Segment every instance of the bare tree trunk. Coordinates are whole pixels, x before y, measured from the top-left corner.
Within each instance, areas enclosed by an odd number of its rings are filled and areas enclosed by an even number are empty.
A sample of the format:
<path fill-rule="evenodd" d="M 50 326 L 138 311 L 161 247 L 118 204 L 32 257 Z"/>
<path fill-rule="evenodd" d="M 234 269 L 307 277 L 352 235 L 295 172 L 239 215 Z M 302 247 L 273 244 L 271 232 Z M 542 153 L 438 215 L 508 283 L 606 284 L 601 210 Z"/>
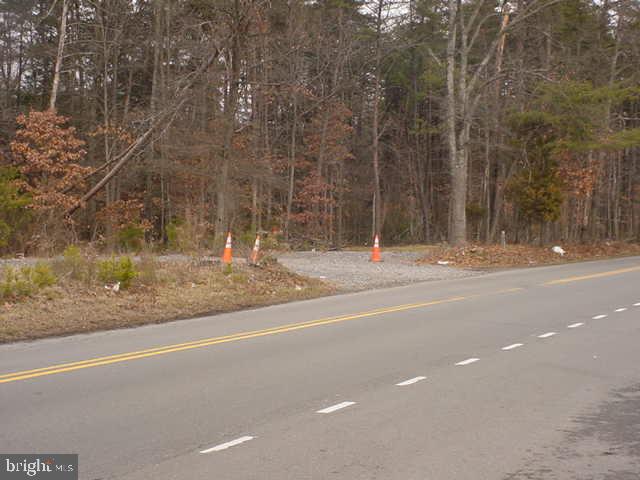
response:
<path fill-rule="evenodd" d="M 620 154 L 616 154 L 614 164 L 613 185 L 612 190 L 613 196 L 613 235 L 616 240 L 620 240 L 620 198 L 622 186 L 622 163 Z M 622 16 L 620 16 L 616 27 L 616 39 L 614 47 L 614 52 L 611 63 L 610 68 L 608 84 L 611 89 L 615 83 L 619 56 L 622 37 L 621 32 L 621 28 Z M 611 114 L 612 102 L 610 98 L 606 105 L 606 127 L 608 131 L 612 131 L 612 123 Z"/>
<path fill-rule="evenodd" d="M 491 136 L 489 126 L 489 122 L 488 120 L 485 135 L 485 164 L 482 183 L 482 200 L 485 206 L 483 225 L 484 230 L 483 234 L 485 243 L 490 243 L 490 231 L 491 209 L 491 197 L 490 192 L 491 168 L 492 164 L 491 159 Z"/>
<path fill-rule="evenodd" d="M 458 4 L 457 0 L 449 0 L 449 11 L 448 34 L 446 54 L 447 65 L 446 82 L 447 87 L 446 108 L 447 112 L 446 127 L 451 181 L 451 185 L 449 240 L 451 244 L 458 245 L 466 241 L 466 212 L 465 208 L 466 186 L 465 180 L 466 174 L 466 165 L 460 165 L 461 158 L 458 154 L 457 124 L 456 120 L 457 106 L 457 98 L 455 86 L 456 47 L 457 39 L 457 18 Z"/>
<path fill-rule="evenodd" d="M 257 232 L 257 221 L 258 199 L 258 187 L 257 178 L 254 176 L 252 179 L 251 188 L 252 192 L 251 199 L 252 197 L 251 210 L 251 232 Z"/>
<path fill-rule="evenodd" d="M 238 101 L 240 74 L 240 41 L 243 34 L 243 15 L 240 9 L 240 0 L 235 0 L 234 4 L 232 25 L 233 35 L 231 39 L 230 60 L 230 66 L 228 70 L 228 78 L 227 93 L 224 105 L 225 129 L 222 152 L 222 163 L 218 178 L 216 191 L 217 195 L 215 235 L 216 240 L 221 240 L 230 226 L 229 211 L 229 192 L 228 188 L 233 136 L 235 129 L 236 112 Z"/>
<path fill-rule="evenodd" d="M 503 214 L 502 212 L 502 208 L 504 201 L 504 196 L 505 184 L 511 175 L 511 171 L 513 168 L 513 164 L 507 173 L 507 168 L 504 162 L 499 162 L 493 199 L 493 205 L 494 215 L 491 222 L 490 237 L 492 239 L 496 239 L 498 227 L 500 224 L 501 218 Z"/>
<path fill-rule="evenodd" d="M 295 195 L 296 166 L 298 159 L 298 130 L 302 131 L 304 124 L 302 117 L 304 113 L 300 114 L 299 109 L 304 106 L 304 96 L 303 91 L 304 83 L 301 79 L 302 63 L 302 51 L 298 46 L 303 42 L 304 34 L 302 30 L 303 20 L 303 2 L 293 1 L 290 5 L 289 19 L 287 23 L 286 36 L 286 46 L 292 56 L 290 60 L 286 83 L 290 93 L 291 117 L 291 122 L 288 131 L 284 125 L 284 131 L 288 133 L 287 137 L 288 147 L 288 160 L 286 182 L 287 186 L 284 223 L 283 228 L 283 234 L 285 241 L 289 241 L 291 237 L 293 206 Z M 270 223 L 271 215 L 271 206 L 274 201 L 272 190 L 270 186 L 268 199 L 269 207 L 267 211 L 267 223 Z M 278 128 L 275 126 L 274 137 L 277 135 Z M 273 144 L 277 142 L 274 138 Z M 277 115 L 276 118 L 283 118 Z M 284 118 L 289 119 L 289 115 Z"/>
<path fill-rule="evenodd" d="M 294 193 L 295 181 L 296 146 L 296 133 L 298 109 L 297 96 L 297 92 L 294 90 L 293 103 L 293 117 L 291 129 L 290 148 L 288 175 L 288 185 L 287 198 L 286 213 L 284 231 L 285 241 L 289 240 L 292 209 Z"/>
<path fill-rule="evenodd" d="M 329 122 L 330 113 L 329 110 L 332 106 L 328 105 L 324 112 L 321 129 L 321 135 L 318 156 L 318 161 L 316 171 L 318 187 L 318 191 L 316 200 L 313 205 L 314 222 L 316 222 L 317 234 L 326 241 L 329 233 L 326 229 L 327 225 L 323 224 L 322 217 L 323 217 L 320 213 L 320 202 L 323 202 L 326 198 L 326 183 L 323 177 L 327 144 L 327 133 Z M 324 207 L 326 207 L 326 202 L 324 202 Z"/>
<path fill-rule="evenodd" d="M 49 110 L 54 111 L 56 110 L 56 104 L 59 87 L 61 70 L 64 53 L 64 49 L 66 36 L 67 14 L 68 10 L 68 0 L 62 0 L 62 10 L 59 33 L 57 52 L 50 98 L 49 105 Z"/>
<path fill-rule="evenodd" d="M 382 208 L 380 178 L 379 153 L 379 113 L 381 90 L 381 53 L 382 13 L 384 0 L 378 0 L 376 23 L 376 46 L 375 57 L 376 55 L 373 106 L 372 135 L 372 151 L 374 180 L 373 221 L 372 230 L 374 235 L 380 235 L 382 227 Z"/>
<path fill-rule="evenodd" d="M 162 32 L 161 33 L 162 19 L 164 12 L 164 0 L 159 0 L 154 3 L 153 13 L 154 17 L 153 34 L 153 54 L 152 79 L 150 105 L 151 115 L 155 117 L 158 112 L 158 107 L 160 104 L 160 75 Z M 147 149 L 148 168 L 144 169 L 145 180 L 146 186 L 144 196 L 145 210 L 149 212 L 152 208 L 154 193 L 153 185 L 154 181 L 154 173 L 156 162 L 156 148 L 160 144 L 158 135 L 155 131 L 151 136 L 150 144 Z M 161 206 L 161 230 L 160 234 L 161 238 L 165 235 L 164 227 L 164 203 L 165 203 L 163 187 L 161 182 L 161 194 L 160 198 Z"/>
<path fill-rule="evenodd" d="M 481 89 L 480 82 L 488 64 L 499 49 L 505 32 L 516 24 L 521 23 L 547 6 L 560 0 L 541 1 L 534 0 L 507 25 L 503 17 L 503 23 L 496 36 L 485 49 L 485 54 L 470 75 L 468 61 L 471 50 L 477 40 L 482 22 L 480 12 L 483 2 L 477 2 L 471 11 L 469 21 L 465 23 L 461 0 L 448 0 L 449 14 L 447 48 L 447 125 L 446 129 L 449 148 L 449 161 L 451 173 L 451 197 L 449 242 L 454 245 L 466 243 L 466 214 L 467 166 L 468 162 L 470 133 L 474 113 L 481 98 Z M 457 27 L 460 31 L 459 66 L 459 92 L 455 92 L 455 79 Z M 455 124 L 458 119 L 459 125 Z M 459 16 L 459 26 L 457 21 Z"/>
<path fill-rule="evenodd" d="M 336 217 L 336 224 L 335 247 L 339 250 L 341 250 L 343 242 L 343 212 L 344 192 L 343 194 L 344 186 L 344 162 L 341 158 L 338 164 L 337 180 L 336 181 L 337 194 Z"/>
<path fill-rule="evenodd" d="M 488 126 L 487 132 L 486 145 L 485 190 L 484 195 L 486 204 L 485 225 L 485 242 L 490 243 L 495 239 L 496 231 L 492 222 L 492 218 L 498 219 L 501 214 L 502 201 L 497 201 L 491 202 L 491 190 L 490 186 L 491 172 L 491 147 L 490 143 L 491 133 Z M 494 98 L 494 108 L 489 123 L 498 138 L 496 144 L 500 144 L 499 123 L 499 117 L 501 109 L 501 82 L 497 80 L 493 94 Z M 506 41 L 506 34 L 504 31 L 508 25 L 510 16 L 508 11 L 503 11 L 502 22 L 501 28 L 503 32 L 501 35 L 496 56 L 495 68 L 498 78 L 502 70 L 503 57 Z M 498 178 L 494 187 L 496 191 L 502 194 L 499 182 L 500 178 Z M 501 165 L 499 171 L 504 171 L 503 159 L 498 159 Z M 492 214 L 492 205 L 493 207 L 493 217 Z"/>

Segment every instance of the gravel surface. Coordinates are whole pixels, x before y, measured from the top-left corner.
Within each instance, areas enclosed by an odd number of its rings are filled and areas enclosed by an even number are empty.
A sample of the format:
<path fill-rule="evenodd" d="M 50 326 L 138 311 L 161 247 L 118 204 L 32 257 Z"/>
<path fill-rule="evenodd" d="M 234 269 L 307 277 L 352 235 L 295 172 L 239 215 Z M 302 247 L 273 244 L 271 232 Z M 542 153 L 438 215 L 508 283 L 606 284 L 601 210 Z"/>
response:
<path fill-rule="evenodd" d="M 481 272 L 470 270 L 437 265 L 419 265 L 414 262 L 422 255 L 415 252 L 382 252 L 382 263 L 369 262 L 370 252 L 333 251 L 331 252 L 297 252 L 276 254 L 278 261 L 286 267 L 298 274 L 327 281 L 345 290 L 362 290 L 409 284 L 424 281 L 460 278 L 477 275 Z M 32 265 L 41 259 L 29 257 L 30 258 L 0 259 L 0 269 L 4 266 L 13 266 Z M 171 254 L 154 257 L 161 263 L 185 262 L 193 261 L 195 257 L 179 254 Z M 211 262 L 217 260 L 212 257 L 199 257 L 199 262 Z M 246 259 L 235 256 L 234 263 L 246 263 Z M 44 260 L 61 260 L 62 256 Z M 135 255 L 133 260 L 140 260 Z M 107 255 L 100 258 L 109 258 Z"/>
<path fill-rule="evenodd" d="M 369 262 L 370 254 L 365 252 L 332 251 L 334 252 L 300 252 L 281 254 L 277 256 L 279 262 L 292 271 L 305 276 L 322 279 L 348 290 L 361 290 L 401 285 L 424 281 L 461 278 L 480 274 L 476 271 L 459 269 L 437 265 L 418 265 L 414 262 L 422 255 L 418 253 L 404 252 L 382 252 L 382 262 L 378 263 Z"/>

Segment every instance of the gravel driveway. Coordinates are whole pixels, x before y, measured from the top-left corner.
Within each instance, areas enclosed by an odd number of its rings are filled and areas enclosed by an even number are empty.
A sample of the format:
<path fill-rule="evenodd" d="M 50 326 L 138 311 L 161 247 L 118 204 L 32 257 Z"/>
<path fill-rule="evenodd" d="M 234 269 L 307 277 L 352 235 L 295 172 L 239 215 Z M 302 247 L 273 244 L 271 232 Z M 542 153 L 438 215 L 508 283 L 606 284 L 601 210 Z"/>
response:
<path fill-rule="evenodd" d="M 477 271 L 437 265 L 419 265 L 414 262 L 422 255 L 415 252 L 382 252 L 382 263 L 369 262 L 370 252 L 332 251 L 330 252 L 297 252 L 276 254 L 278 261 L 287 268 L 299 274 L 324 280 L 346 290 L 362 290 L 409 284 L 417 282 L 467 277 L 481 274 Z M 31 265 L 42 259 L 34 258 L 24 258 L 20 259 L 0 259 L 0 270 L 4 265 L 13 266 Z M 186 255 L 172 254 L 154 257 L 161 263 L 180 262 L 194 259 Z M 247 260 L 236 256 L 234 262 L 243 263 Z M 203 257 L 203 261 L 211 261 L 214 257 Z M 139 258 L 134 256 L 135 261 Z"/>
<path fill-rule="evenodd" d="M 369 262 L 370 254 L 366 252 L 333 251 L 331 252 L 298 252 L 281 254 L 277 256 L 279 262 L 289 269 L 302 275 L 322 279 L 348 290 L 360 290 L 408 284 L 417 282 L 467 277 L 480 274 L 476 271 L 459 269 L 437 265 L 418 265 L 414 262 L 422 255 L 418 253 L 404 252 L 382 252 L 382 262 L 378 263 Z"/>

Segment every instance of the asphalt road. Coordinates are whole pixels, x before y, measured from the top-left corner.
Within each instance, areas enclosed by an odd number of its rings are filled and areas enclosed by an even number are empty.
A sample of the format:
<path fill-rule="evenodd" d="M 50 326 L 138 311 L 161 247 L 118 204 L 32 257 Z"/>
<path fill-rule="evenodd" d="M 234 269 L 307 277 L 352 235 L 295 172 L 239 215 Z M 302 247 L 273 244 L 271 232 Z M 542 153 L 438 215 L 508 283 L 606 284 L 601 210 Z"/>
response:
<path fill-rule="evenodd" d="M 5 453 L 79 453 L 82 479 L 431 479 L 438 480 L 529 479 L 639 479 L 640 472 L 640 257 L 497 273 L 477 277 L 350 294 L 156 326 L 0 346 L 0 452 Z"/>

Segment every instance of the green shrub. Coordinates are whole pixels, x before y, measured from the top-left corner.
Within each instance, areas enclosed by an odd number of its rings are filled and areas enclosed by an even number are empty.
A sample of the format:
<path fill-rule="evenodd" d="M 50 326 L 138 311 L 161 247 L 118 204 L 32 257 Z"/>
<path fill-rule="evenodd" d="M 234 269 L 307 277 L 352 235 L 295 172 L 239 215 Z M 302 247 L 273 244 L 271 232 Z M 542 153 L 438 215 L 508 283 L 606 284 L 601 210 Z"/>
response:
<path fill-rule="evenodd" d="M 75 245 L 68 245 L 63 253 L 63 259 L 61 263 L 61 268 L 64 274 L 69 276 L 75 280 L 80 280 L 85 274 L 86 261 L 83 257 L 79 248 Z"/>
<path fill-rule="evenodd" d="M 42 262 L 38 262 L 31 270 L 30 274 L 31 274 L 30 278 L 32 283 L 39 289 L 42 289 L 47 287 L 52 286 L 58 281 L 50 265 Z"/>
<path fill-rule="evenodd" d="M 261 250 L 277 250 L 282 248 L 282 238 L 278 235 L 268 234 L 261 237 Z"/>
<path fill-rule="evenodd" d="M 53 263 L 54 272 L 59 276 L 64 278 L 82 282 L 87 286 L 91 286 L 95 284 L 97 275 L 96 270 L 97 268 L 95 254 L 91 254 L 91 250 L 81 250 L 77 245 L 68 245 L 65 249 L 62 255 L 62 259 L 58 260 Z"/>
<path fill-rule="evenodd" d="M 0 282 L 0 294 L 3 299 L 14 298 L 18 298 L 31 295 L 32 291 L 30 284 L 22 277 L 23 271 L 19 271 L 12 267 L 5 267 L 3 271 L 2 279 Z"/>
<path fill-rule="evenodd" d="M 11 237 L 12 231 L 11 227 L 5 222 L 2 220 L 0 220 L 0 247 L 4 247 L 8 245 L 10 237 Z"/>
<path fill-rule="evenodd" d="M 78 246 L 72 244 L 66 247 L 63 253 L 63 258 L 67 261 L 73 263 L 77 263 L 82 257 L 80 249 Z"/>
<path fill-rule="evenodd" d="M 11 267 L 5 267 L 0 278 L 0 298 L 5 299 L 19 299 L 25 297 L 31 296 L 40 290 L 44 289 L 55 284 L 57 280 L 49 264 L 41 263 L 41 262 L 33 266 L 24 266 L 19 269 Z"/>
<path fill-rule="evenodd" d="M 255 242 L 256 237 L 256 233 L 254 231 L 250 230 L 243 233 L 238 237 L 236 237 L 235 241 L 242 245 L 252 248 Z"/>
<path fill-rule="evenodd" d="M 144 243 L 145 230 L 142 226 L 134 224 L 130 224 L 118 231 L 117 236 L 118 242 L 121 248 L 128 252 L 131 251 L 139 251 L 142 247 Z"/>
<path fill-rule="evenodd" d="M 119 282 L 122 289 L 126 289 L 130 287 L 133 281 L 139 274 L 133 262 L 130 257 L 126 256 L 118 259 L 114 258 L 106 260 L 99 261 L 97 267 L 98 273 L 98 277 L 101 281 L 106 283 L 113 282 Z"/>
<path fill-rule="evenodd" d="M 0 167 L 0 248 L 8 247 L 15 233 L 26 227 L 31 220 L 31 213 L 30 209 L 26 208 L 31 202 L 30 196 L 20 191 L 18 184 L 20 175 L 17 169 L 9 167 Z"/>
<path fill-rule="evenodd" d="M 165 232 L 167 240 L 167 246 L 170 250 L 185 253 L 190 253 L 197 252 L 202 248 L 206 248 L 209 238 L 210 225 L 188 209 L 183 217 L 172 220 L 165 228 Z"/>
<path fill-rule="evenodd" d="M 171 251 L 180 251 L 179 236 L 179 227 L 180 223 L 177 219 L 167 224 L 165 228 L 168 247 Z"/>
<path fill-rule="evenodd" d="M 97 266 L 97 276 L 100 281 L 105 283 L 112 282 L 116 281 L 115 276 L 116 265 L 116 261 L 113 257 L 112 259 L 98 261 Z"/>

